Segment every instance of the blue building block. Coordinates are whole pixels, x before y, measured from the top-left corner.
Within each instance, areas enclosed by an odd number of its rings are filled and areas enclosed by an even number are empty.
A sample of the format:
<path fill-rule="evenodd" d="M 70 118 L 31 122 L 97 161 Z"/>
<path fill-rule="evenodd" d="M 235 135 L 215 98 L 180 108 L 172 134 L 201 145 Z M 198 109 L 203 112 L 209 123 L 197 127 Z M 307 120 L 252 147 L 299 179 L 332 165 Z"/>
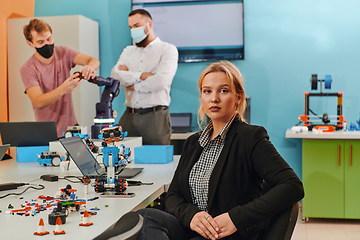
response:
<path fill-rule="evenodd" d="M 17 147 L 16 152 L 16 158 L 17 162 L 37 162 L 38 160 L 38 158 L 37 154 L 41 154 L 41 152 L 45 151 L 49 151 L 49 146 L 30 146 L 26 147 Z"/>
<path fill-rule="evenodd" d="M 151 163 L 158 164 L 164 164 L 173 161 L 174 147 L 173 145 L 146 145 L 142 146 L 136 147 L 134 149 L 134 160 L 136 164 L 153 164 Z"/>

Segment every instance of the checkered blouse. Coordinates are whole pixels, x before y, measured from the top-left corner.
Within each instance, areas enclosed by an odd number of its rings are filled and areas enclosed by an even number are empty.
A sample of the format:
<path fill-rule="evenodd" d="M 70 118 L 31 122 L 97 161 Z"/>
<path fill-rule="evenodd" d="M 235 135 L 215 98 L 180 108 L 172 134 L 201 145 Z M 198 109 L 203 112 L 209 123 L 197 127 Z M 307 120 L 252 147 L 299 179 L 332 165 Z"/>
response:
<path fill-rule="evenodd" d="M 223 148 L 226 136 L 227 133 L 234 119 L 237 114 L 235 114 L 230 121 L 229 121 L 215 138 L 211 140 L 209 138 L 213 130 L 213 125 L 212 120 L 203 131 L 198 141 L 203 150 L 198 161 L 195 164 L 190 172 L 189 179 L 189 183 L 192 200 L 193 204 L 203 211 L 207 211 L 208 203 L 208 190 L 210 177 L 218 159 Z"/>

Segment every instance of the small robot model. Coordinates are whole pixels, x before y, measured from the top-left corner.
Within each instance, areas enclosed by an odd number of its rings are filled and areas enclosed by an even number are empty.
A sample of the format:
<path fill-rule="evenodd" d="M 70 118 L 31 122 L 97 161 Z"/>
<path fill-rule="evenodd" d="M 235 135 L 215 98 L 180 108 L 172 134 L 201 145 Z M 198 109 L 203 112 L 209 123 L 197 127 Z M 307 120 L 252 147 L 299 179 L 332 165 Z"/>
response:
<path fill-rule="evenodd" d="M 101 130 L 101 136 L 103 140 L 102 144 L 103 160 L 103 164 L 106 166 L 107 174 L 106 176 L 102 176 L 96 179 L 94 186 L 96 192 L 103 192 L 108 191 L 123 192 L 126 190 L 127 184 L 126 180 L 122 178 L 118 178 L 116 173 L 120 169 L 124 168 L 128 163 L 128 159 L 131 154 L 131 150 L 123 145 L 119 147 L 115 146 L 115 142 L 122 140 L 127 134 L 123 133 L 120 126 L 116 126 L 107 127 Z"/>
<path fill-rule="evenodd" d="M 50 165 L 58 167 L 59 166 L 61 161 L 65 160 L 65 158 L 60 156 L 57 152 L 47 151 L 45 151 L 40 154 L 42 155 L 37 154 L 38 156 L 38 161 L 40 165 L 44 165 L 45 166 Z"/>
<path fill-rule="evenodd" d="M 105 147 L 109 144 L 113 144 L 114 142 L 118 142 L 122 140 L 127 136 L 127 132 L 123 132 L 121 126 L 115 125 L 117 124 L 114 124 L 110 125 L 106 125 L 106 127 L 101 130 L 99 135 L 99 139 L 103 139 L 102 146 Z"/>
<path fill-rule="evenodd" d="M 74 136 L 76 135 L 74 134 L 80 134 L 80 138 L 81 136 L 82 135 L 86 135 L 86 131 L 87 133 L 86 129 L 84 133 L 84 127 L 80 126 L 68 126 L 67 131 L 62 133 L 65 138 L 68 138 Z"/>
<path fill-rule="evenodd" d="M 66 224 L 66 217 L 69 215 L 70 211 L 79 211 L 81 206 L 82 205 L 86 204 L 86 200 L 81 200 L 76 198 L 75 192 L 77 191 L 76 189 L 72 189 L 71 185 L 67 185 L 65 188 L 61 189 L 60 190 L 59 198 L 58 198 L 56 206 L 53 210 L 49 215 L 48 220 L 50 225 L 55 225 L 58 217 L 60 217 L 62 224 Z"/>

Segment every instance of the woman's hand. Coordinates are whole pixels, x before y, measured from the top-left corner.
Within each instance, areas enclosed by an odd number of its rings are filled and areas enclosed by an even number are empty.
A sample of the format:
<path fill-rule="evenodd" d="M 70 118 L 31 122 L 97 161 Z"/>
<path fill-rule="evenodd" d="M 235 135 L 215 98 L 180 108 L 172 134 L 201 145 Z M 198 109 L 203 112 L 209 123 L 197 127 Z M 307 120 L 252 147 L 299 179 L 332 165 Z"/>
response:
<path fill-rule="evenodd" d="M 190 223 L 190 226 L 191 230 L 195 231 L 201 235 L 203 237 L 209 239 L 216 239 L 220 238 L 218 232 L 220 228 L 216 222 L 207 212 L 203 211 L 195 214 Z"/>
<path fill-rule="evenodd" d="M 218 239 L 223 238 L 232 234 L 237 231 L 237 229 L 235 225 L 233 223 L 228 213 L 224 213 L 214 218 L 215 221 L 219 227 L 220 231 L 217 231 L 219 236 Z"/>

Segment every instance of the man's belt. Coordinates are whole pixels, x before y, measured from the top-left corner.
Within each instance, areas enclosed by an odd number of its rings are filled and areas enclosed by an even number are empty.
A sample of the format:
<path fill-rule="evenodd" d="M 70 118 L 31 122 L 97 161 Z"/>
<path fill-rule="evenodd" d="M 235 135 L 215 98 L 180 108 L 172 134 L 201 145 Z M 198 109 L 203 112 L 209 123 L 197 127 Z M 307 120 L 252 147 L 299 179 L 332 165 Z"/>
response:
<path fill-rule="evenodd" d="M 164 110 L 168 108 L 167 106 L 154 106 L 156 107 L 144 108 L 133 108 L 127 107 L 127 111 L 130 113 L 135 114 L 146 114 L 151 112 L 155 112 L 160 110 Z"/>

